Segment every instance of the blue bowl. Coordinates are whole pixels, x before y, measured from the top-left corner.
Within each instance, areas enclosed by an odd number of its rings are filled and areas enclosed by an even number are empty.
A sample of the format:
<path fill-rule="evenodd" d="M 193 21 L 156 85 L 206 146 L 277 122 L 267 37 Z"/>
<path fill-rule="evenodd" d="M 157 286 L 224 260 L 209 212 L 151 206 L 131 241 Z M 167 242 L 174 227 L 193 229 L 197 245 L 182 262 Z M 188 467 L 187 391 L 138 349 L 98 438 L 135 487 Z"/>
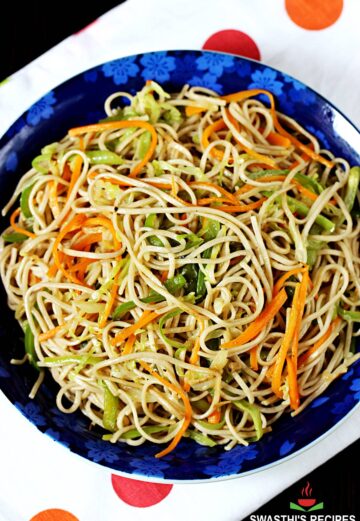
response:
<path fill-rule="evenodd" d="M 323 146 L 349 161 L 351 165 L 360 164 L 360 135 L 352 123 L 330 103 L 314 91 L 295 79 L 277 70 L 257 62 L 227 54 L 201 51 L 169 51 L 136 55 L 105 63 L 80 74 L 59 86 L 37 102 L 14 123 L 0 141 L 0 202 L 2 207 L 11 194 L 20 175 L 28 170 L 30 162 L 43 146 L 62 137 L 70 127 L 97 121 L 104 116 L 103 103 L 107 96 L 119 89 L 135 94 L 148 78 L 159 82 L 170 92 L 179 90 L 184 83 L 207 87 L 224 94 L 250 88 L 265 88 L 275 93 L 280 110 L 296 119 L 319 139 Z M 136 448 L 120 444 L 115 445 L 102 441 L 100 431 L 87 429 L 89 422 L 81 413 L 63 414 L 55 407 L 56 385 L 48 374 L 34 401 L 27 397 L 37 375 L 29 365 L 14 366 L 9 363 L 11 358 L 22 358 L 24 350 L 21 331 L 6 303 L 6 296 L 3 288 L 0 300 L 0 369 L 0 387 L 9 400 L 42 432 L 57 440 L 78 455 L 118 472 L 155 480 L 190 481 L 229 478 L 260 470 L 297 454 L 317 441 L 332 429 L 352 411 L 360 399 L 360 360 L 343 376 L 332 383 L 326 392 L 295 418 L 284 416 L 274 426 L 273 432 L 265 435 L 262 440 L 247 447 L 239 446 L 227 453 L 221 448 L 208 448 L 199 445 L 185 438 L 172 453 L 160 460 L 153 458 L 159 447 L 148 442 Z M 7 220 L 2 222 L 2 230 L 7 224 Z"/>

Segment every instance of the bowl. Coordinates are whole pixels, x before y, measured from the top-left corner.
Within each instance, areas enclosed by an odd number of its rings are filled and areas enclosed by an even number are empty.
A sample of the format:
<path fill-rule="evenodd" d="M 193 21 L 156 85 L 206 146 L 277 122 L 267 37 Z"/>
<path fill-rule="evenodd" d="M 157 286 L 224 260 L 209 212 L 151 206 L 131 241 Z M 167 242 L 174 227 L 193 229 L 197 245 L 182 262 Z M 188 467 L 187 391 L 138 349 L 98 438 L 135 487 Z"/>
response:
<path fill-rule="evenodd" d="M 31 161 L 43 146 L 62 137 L 71 127 L 97 121 L 104 116 L 103 103 L 107 96 L 118 90 L 136 93 L 148 79 L 160 82 L 168 92 L 177 91 L 185 83 L 207 87 L 223 94 L 249 88 L 266 88 L 275 94 L 279 109 L 298 120 L 305 128 L 317 136 L 322 145 L 348 160 L 351 165 L 360 164 L 360 134 L 348 119 L 328 101 L 307 86 L 282 72 L 258 62 L 228 54 L 205 51 L 161 51 L 130 56 L 99 65 L 76 76 L 57 87 L 31 106 L 9 129 L 0 141 L 0 202 L 2 207 L 12 192 L 20 175 L 28 169 Z M 152 480 L 165 480 L 185 482 L 204 481 L 234 477 L 261 470 L 296 455 L 318 441 L 336 426 L 353 410 L 360 399 L 360 359 L 299 415 L 282 417 L 261 440 L 246 447 L 238 446 L 226 453 L 221 447 L 210 448 L 184 438 L 175 450 L 162 459 L 153 458 L 159 447 L 149 443 L 134 447 L 119 443 L 114 445 L 102 440 L 100 431 L 88 429 L 88 420 L 81 413 L 63 414 L 55 407 L 56 385 L 48 374 L 34 400 L 27 398 L 37 376 L 30 365 L 15 366 L 10 364 L 10 358 L 22 358 L 24 351 L 21 330 L 7 306 L 5 293 L 2 287 L 0 299 L 0 342 L 3 347 L 0 352 L 0 388 L 7 398 L 43 433 L 47 434 L 76 454 L 119 473 Z M 8 221 L 3 221 L 2 230 Z"/>

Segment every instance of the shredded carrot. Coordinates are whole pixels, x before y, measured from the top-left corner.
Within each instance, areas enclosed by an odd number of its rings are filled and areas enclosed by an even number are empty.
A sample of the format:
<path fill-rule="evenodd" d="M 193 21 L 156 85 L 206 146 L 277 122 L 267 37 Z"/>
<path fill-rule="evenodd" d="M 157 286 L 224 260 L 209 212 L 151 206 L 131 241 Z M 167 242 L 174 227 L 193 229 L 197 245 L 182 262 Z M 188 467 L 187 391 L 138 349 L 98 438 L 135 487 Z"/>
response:
<path fill-rule="evenodd" d="M 119 286 L 118 283 L 118 279 L 120 274 L 120 270 L 116 275 L 111 289 L 109 298 L 107 302 L 101 319 L 99 323 L 99 328 L 104 328 L 108 319 L 109 316 L 113 308 L 118 290 Z"/>
<path fill-rule="evenodd" d="M 216 203 L 224 203 L 229 205 L 230 203 L 229 199 L 220 197 L 207 197 L 209 198 L 198 199 L 197 201 L 197 205 L 202 206 L 208 206 L 209 204 Z M 238 201 L 235 203 L 238 204 Z"/>
<path fill-rule="evenodd" d="M 291 146 L 291 142 L 290 139 L 278 133 L 274 132 L 270 132 L 267 136 L 266 138 L 268 142 L 272 145 L 277 146 L 281 146 L 285 148 L 289 148 Z"/>
<path fill-rule="evenodd" d="M 305 272 L 307 268 L 303 267 L 301 268 L 296 268 L 288 271 L 283 274 L 276 282 L 273 288 L 273 297 L 275 297 L 283 287 L 285 282 L 292 276 L 296 275 L 300 273 L 304 273 Z"/>
<path fill-rule="evenodd" d="M 106 228 L 111 232 L 113 239 L 115 249 L 118 250 L 121 246 L 121 244 L 117 238 L 116 230 L 115 229 L 110 219 L 107 218 L 102 216 L 97 216 L 99 217 L 94 217 L 88 218 L 84 221 L 83 225 L 86 226 L 102 226 Z"/>
<path fill-rule="evenodd" d="M 151 158 L 155 150 L 157 143 L 157 134 L 154 126 L 146 121 L 138 120 L 125 120 L 123 121 L 114 121 L 95 124 L 88 125 L 81 127 L 72 128 L 68 132 L 70 136 L 76 136 L 90 132 L 100 132 L 108 130 L 116 130 L 124 128 L 130 128 L 135 127 L 142 128 L 150 132 L 151 136 L 151 143 L 144 157 L 132 170 L 129 177 L 136 177 Z"/>
<path fill-rule="evenodd" d="M 196 364 L 197 363 L 199 359 L 200 343 L 200 337 L 204 330 L 204 322 L 201 320 L 199 320 L 200 328 L 199 334 L 196 337 L 193 349 L 190 358 L 189 362 L 192 364 Z"/>
<path fill-rule="evenodd" d="M 81 251 L 83 250 L 85 246 L 88 246 L 101 241 L 102 239 L 102 234 L 100 233 L 93 233 L 95 234 L 90 234 L 72 245 L 71 249 L 73 249 Z"/>
<path fill-rule="evenodd" d="M 111 344 L 114 346 L 126 340 L 129 336 L 133 334 L 139 329 L 141 329 L 160 316 L 161 315 L 157 313 L 149 310 L 145 310 L 139 320 L 135 323 L 130 326 L 126 327 L 111 340 Z"/>
<path fill-rule="evenodd" d="M 16 219 L 19 215 L 22 209 L 18 208 L 11 214 L 10 219 L 10 224 L 12 228 L 14 231 L 22 234 L 27 236 L 31 238 L 35 238 L 36 236 L 37 235 L 17 225 L 15 221 Z"/>
<path fill-rule="evenodd" d="M 92 263 L 97 261 L 99 259 L 86 258 L 82 259 L 78 262 L 68 268 L 68 273 L 72 273 L 85 270 L 86 272 L 86 268 Z M 54 268 L 54 266 L 53 265 L 50 269 Z M 50 271 L 49 269 L 48 276 Z M 80 274 L 79 277 L 80 279 Z"/>
<path fill-rule="evenodd" d="M 201 141 L 203 148 L 207 148 L 210 143 L 209 138 L 213 133 L 227 128 L 225 121 L 223 119 L 219 119 L 205 128 L 202 134 Z M 217 159 L 222 160 L 224 153 L 220 150 L 215 147 L 211 149 L 210 154 L 212 157 L 216 157 Z"/>
<path fill-rule="evenodd" d="M 252 323 L 237 337 L 228 342 L 223 343 L 220 347 L 223 348 L 230 348 L 240 346 L 250 341 L 256 337 L 267 325 L 275 316 L 281 308 L 287 299 L 287 294 L 283 288 L 272 300 Z"/>
<path fill-rule="evenodd" d="M 235 205 L 238 204 L 238 200 L 236 196 L 228 191 L 222 187 L 217 185 L 210 182 L 206 182 L 194 181 L 187 184 L 190 186 L 200 187 L 203 186 L 213 188 L 217 190 L 219 192 L 226 198 Z"/>
<path fill-rule="evenodd" d="M 81 215 L 77 215 L 66 224 L 59 232 L 54 243 L 52 251 L 55 265 L 58 270 L 60 270 L 65 277 L 76 284 L 84 285 L 79 279 L 70 273 L 66 270 L 63 264 L 63 257 L 58 249 L 61 242 L 64 237 L 69 233 L 77 230 L 82 227 L 86 218 L 84 215 L 80 214 Z M 52 269 L 51 267 L 49 271 Z"/>
<path fill-rule="evenodd" d="M 161 276 L 160 279 L 163 283 L 164 282 L 167 280 L 169 272 L 166 270 L 165 270 L 161 272 Z"/>
<path fill-rule="evenodd" d="M 266 200 L 266 197 L 258 200 L 252 203 L 235 206 L 218 206 L 214 207 L 215 209 L 228 213 L 238 213 L 245 212 L 259 208 Z"/>
<path fill-rule="evenodd" d="M 219 409 L 215 407 L 213 412 L 211 413 L 207 419 L 208 423 L 212 424 L 216 424 L 220 422 L 221 420 L 221 413 Z"/>
<path fill-rule="evenodd" d="M 297 283 L 293 299 L 293 305 L 290 310 L 290 311 L 286 325 L 286 329 L 279 351 L 276 357 L 272 381 L 272 389 L 275 394 L 280 398 L 282 398 L 282 393 L 280 389 L 281 385 L 281 380 L 283 368 L 291 343 L 293 339 L 296 327 L 297 321 L 297 308 L 296 303 L 299 296 L 300 287 L 300 283 Z M 280 290 L 282 291 L 286 293 L 284 289 Z"/>
<path fill-rule="evenodd" d="M 155 455 L 156 458 L 160 458 L 166 455 L 176 448 L 182 437 L 186 431 L 191 422 L 192 414 L 192 409 L 190 401 L 188 397 L 182 388 L 173 384 L 166 379 L 161 376 L 156 372 L 152 370 L 150 366 L 145 362 L 139 361 L 140 365 L 150 374 L 156 379 L 164 386 L 168 388 L 180 396 L 184 404 L 185 410 L 183 425 L 167 448 L 160 452 Z"/>
<path fill-rule="evenodd" d="M 291 356 L 286 356 L 287 368 L 287 374 L 289 393 L 290 405 L 293 410 L 297 410 L 300 404 L 300 399 L 298 387 L 297 376 L 297 370 L 294 362 Z"/>
<path fill-rule="evenodd" d="M 250 349 L 250 366 L 254 371 L 258 371 L 258 362 L 257 355 L 259 346 L 257 345 Z"/>
<path fill-rule="evenodd" d="M 313 346 L 300 356 L 298 360 L 298 366 L 300 367 L 304 365 L 310 357 L 312 355 L 317 352 L 322 345 L 326 342 L 335 328 L 341 323 L 341 317 L 336 317 L 331 323 L 327 330 Z"/>
<path fill-rule="evenodd" d="M 65 324 L 60 324 L 54 328 L 44 333 L 39 334 L 39 342 L 42 342 L 52 338 L 57 335 L 57 334 L 60 330 L 64 328 Z"/>
<path fill-rule="evenodd" d="M 242 91 L 224 96 L 221 98 L 228 102 L 238 102 L 243 101 L 251 97 L 261 94 L 268 96 L 270 103 L 270 109 L 275 127 L 278 133 L 287 138 L 299 149 L 307 154 L 308 157 L 319 162 L 324 165 L 331 168 L 334 164 L 333 162 L 316 153 L 307 145 L 305 145 L 283 128 L 278 119 L 275 107 L 275 101 L 272 93 L 264 89 L 249 89 L 251 90 Z"/>
<path fill-rule="evenodd" d="M 190 117 L 190 116 L 201 113 L 207 110 L 205 107 L 193 106 L 188 105 L 188 106 L 185 107 L 185 110 L 186 116 Z"/>
<path fill-rule="evenodd" d="M 130 335 L 126 341 L 125 345 L 121 353 L 123 355 L 131 354 L 133 350 L 133 346 L 135 342 L 136 338 L 136 336 L 134 335 Z"/>
<path fill-rule="evenodd" d="M 72 172 L 69 186 L 65 204 L 69 199 L 71 195 L 71 193 L 76 183 L 80 176 L 82 167 L 82 163 L 83 161 L 81 156 L 77 155 L 74 161 L 74 164 Z"/>

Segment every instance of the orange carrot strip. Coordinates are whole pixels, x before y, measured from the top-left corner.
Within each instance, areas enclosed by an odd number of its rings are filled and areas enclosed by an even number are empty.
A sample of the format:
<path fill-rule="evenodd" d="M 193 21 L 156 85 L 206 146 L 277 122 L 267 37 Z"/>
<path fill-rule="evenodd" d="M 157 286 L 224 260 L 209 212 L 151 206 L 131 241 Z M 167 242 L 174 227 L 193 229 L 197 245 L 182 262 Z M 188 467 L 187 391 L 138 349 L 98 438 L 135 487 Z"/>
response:
<path fill-rule="evenodd" d="M 223 119 L 219 119 L 205 128 L 202 134 L 201 141 L 203 148 L 207 148 L 210 144 L 209 137 L 215 132 L 227 128 L 225 121 Z M 210 156 L 218 158 L 216 159 L 222 160 L 224 153 L 220 150 L 216 148 L 212 148 L 210 152 Z"/>
<path fill-rule="evenodd" d="M 85 258 L 87 259 L 83 259 L 75 264 L 69 267 L 68 270 L 69 273 L 73 273 L 79 271 L 86 270 L 87 267 L 92 263 L 97 261 L 98 259 L 92 259 Z M 51 269 L 54 267 L 53 265 Z M 49 271 L 48 274 L 49 276 Z"/>
<path fill-rule="evenodd" d="M 235 206 L 220 206 L 214 207 L 215 209 L 228 213 L 238 213 L 245 212 L 259 208 L 266 200 L 266 198 L 262 198 L 252 203 Z"/>
<path fill-rule="evenodd" d="M 14 231 L 22 234 L 27 236 L 31 238 L 35 238 L 36 234 L 25 229 L 17 225 L 15 221 L 16 219 L 19 215 L 22 209 L 18 208 L 11 214 L 10 219 L 10 224 L 12 228 Z"/>
<path fill-rule="evenodd" d="M 66 324 L 61 324 L 50 330 L 44 333 L 39 334 L 39 342 L 42 342 L 52 338 L 62 329 L 63 329 Z"/>
<path fill-rule="evenodd" d="M 188 397 L 181 387 L 173 384 L 161 376 L 156 372 L 152 370 L 150 366 L 145 362 L 139 361 L 140 365 L 150 374 L 156 379 L 164 386 L 168 388 L 180 396 L 184 404 L 185 409 L 184 420 L 183 424 L 181 428 L 171 442 L 167 448 L 160 452 L 155 455 L 156 458 L 160 458 L 166 455 L 175 449 L 191 422 L 192 414 L 192 409 L 190 401 Z"/>
<path fill-rule="evenodd" d="M 151 158 L 155 150 L 157 143 L 157 134 L 153 125 L 145 121 L 139 120 L 125 120 L 123 121 L 114 121 L 95 124 L 88 125 L 81 127 L 72 128 L 68 132 L 70 136 L 75 136 L 90 132 L 100 132 L 108 130 L 116 130 L 124 128 L 130 128 L 135 127 L 142 128 L 150 132 L 151 136 L 151 143 L 144 157 L 132 170 L 129 177 L 136 177 Z"/>
<path fill-rule="evenodd" d="M 267 325 L 275 316 L 281 308 L 287 299 L 287 294 L 283 288 L 272 300 L 252 323 L 237 337 L 228 342 L 223 343 L 220 347 L 223 348 L 230 348 L 240 346 L 250 341 L 258 335 Z"/>
<path fill-rule="evenodd" d="M 111 289 L 109 298 L 107 302 L 101 319 L 99 323 L 99 328 L 104 328 L 114 305 L 119 286 L 118 283 L 118 279 L 120 272 L 120 270 L 116 275 Z"/>
<path fill-rule="evenodd" d="M 206 108 L 197 106 L 190 106 L 190 105 L 185 107 L 185 115 L 189 117 L 193 115 L 198 114 L 207 110 Z"/>
<path fill-rule="evenodd" d="M 250 349 L 250 366 L 253 370 L 257 371 L 258 369 L 258 363 L 257 354 L 259 346 L 257 345 Z"/>
<path fill-rule="evenodd" d="M 133 346 L 135 342 L 136 338 L 136 336 L 134 335 L 130 335 L 127 340 L 121 354 L 124 355 L 131 354 L 133 350 Z"/>
<path fill-rule="evenodd" d="M 216 424 L 220 422 L 221 420 L 221 413 L 219 409 L 218 408 L 214 408 L 214 410 L 209 416 L 207 419 L 208 423 L 212 424 Z"/>
<path fill-rule="evenodd" d="M 283 368 L 291 343 L 293 339 L 297 323 L 297 308 L 296 303 L 299 296 L 300 286 L 300 282 L 296 286 L 294 295 L 293 300 L 293 305 L 291 308 L 288 320 L 287 321 L 285 333 L 278 353 L 276 358 L 272 381 L 272 389 L 275 394 L 280 398 L 282 398 L 282 393 L 280 389 L 281 385 L 281 380 Z M 280 290 L 282 291 L 286 293 L 284 289 Z"/>
<path fill-rule="evenodd" d="M 192 365 L 197 363 L 199 359 L 200 343 L 200 336 L 204 330 L 204 324 L 202 320 L 199 320 L 200 325 L 200 329 L 199 333 L 196 337 L 194 345 L 189 361 Z"/>
<path fill-rule="evenodd" d="M 84 285 L 79 279 L 67 271 L 63 265 L 63 256 L 60 257 L 60 253 L 58 249 L 61 242 L 64 237 L 69 233 L 78 229 L 82 227 L 86 218 L 84 215 L 80 214 L 81 215 L 77 215 L 60 230 L 58 234 L 54 243 L 52 251 L 55 264 L 58 270 L 60 270 L 65 277 L 76 284 Z"/>
<path fill-rule="evenodd" d="M 288 271 L 283 274 L 276 282 L 273 288 L 273 297 L 275 297 L 283 286 L 286 281 L 292 276 L 296 275 L 300 273 L 304 273 L 305 270 L 306 272 L 306 268 L 302 267 L 303 268 L 296 268 Z"/>
<path fill-rule="evenodd" d="M 229 199 L 225 198 L 217 197 L 207 197 L 209 198 L 199 199 L 197 201 L 197 205 L 202 206 L 206 206 L 210 204 L 215 202 L 218 203 L 225 203 L 229 205 L 230 203 Z M 238 202 L 237 200 L 236 205 Z"/>
<path fill-rule="evenodd" d="M 341 321 L 341 317 L 336 317 L 331 323 L 328 329 L 327 330 L 320 338 L 315 344 L 299 357 L 298 362 L 298 366 L 300 367 L 304 365 L 306 363 L 310 356 L 317 352 L 318 350 L 328 339 L 333 331 L 338 325 Z"/>
<path fill-rule="evenodd" d="M 82 157 L 78 154 L 75 159 L 73 168 L 67 194 L 66 201 L 67 202 L 76 183 L 79 178 L 81 173 L 82 163 Z"/>
<path fill-rule="evenodd" d="M 115 346 L 116 345 L 124 341 L 131 335 L 135 333 L 139 329 L 144 327 L 161 315 L 153 311 L 153 312 L 149 310 L 145 310 L 139 320 L 135 323 L 125 328 L 119 333 L 111 340 L 111 345 Z"/>
<path fill-rule="evenodd" d="M 162 271 L 160 279 L 163 283 L 164 282 L 167 280 L 169 272 L 167 270 L 163 270 L 165 271 Z"/>
<path fill-rule="evenodd" d="M 298 387 L 297 376 L 297 370 L 294 363 L 293 359 L 289 356 L 286 357 L 287 367 L 287 374 L 289 393 L 290 405 L 293 410 L 297 410 L 300 404 L 300 399 Z"/>
<path fill-rule="evenodd" d="M 328 167 L 332 167 L 334 163 L 311 150 L 308 145 L 305 145 L 283 128 L 279 121 L 276 113 L 274 97 L 272 93 L 264 89 L 249 89 L 251 90 L 242 91 L 224 96 L 221 98 L 228 102 L 239 102 L 260 94 L 265 94 L 270 99 L 270 108 L 275 128 L 282 136 L 286 137 L 298 148 L 307 154 L 311 159 L 315 160 Z"/>
<path fill-rule="evenodd" d="M 271 132 L 267 135 L 266 140 L 272 145 L 277 146 L 281 146 L 285 148 L 289 148 L 291 146 L 291 142 L 290 139 L 278 133 L 274 132 Z"/>
<path fill-rule="evenodd" d="M 108 218 L 101 216 L 97 217 L 87 218 L 84 222 L 84 226 L 102 226 L 108 229 L 111 233 L 113 238 L 114 246 L 116 250 L 120 248 L 121 244 L 117 238 L 116 231 L 112 223 Z"/>

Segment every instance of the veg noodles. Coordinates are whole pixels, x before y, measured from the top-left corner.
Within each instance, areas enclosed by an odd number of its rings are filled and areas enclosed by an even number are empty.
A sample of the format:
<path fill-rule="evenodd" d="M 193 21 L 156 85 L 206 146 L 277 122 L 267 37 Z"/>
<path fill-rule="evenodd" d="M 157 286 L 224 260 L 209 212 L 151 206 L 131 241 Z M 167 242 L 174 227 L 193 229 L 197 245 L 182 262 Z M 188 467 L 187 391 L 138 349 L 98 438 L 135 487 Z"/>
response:
<path fill-rule="evenodd" d="M 138 445 L 147 441 L 160 445 L 157 458 L 170 453 L 184 436 L 208 446 L 222 445 L 226 450 L 258 440 L 284 414 L 298 415 L 359 357 L 355 350 L 356 322 L 360 322 L 359 195 L 359 168 L 321 148 L 319 141 L 296 121 L 275 110 L 274 97 L 265 90 L 248 90 L 221 97 L 206 88 L 184 86 L 180 93 L 168 95 L 161 86 L 150 80 L 137 95 L 116 91 L 105 102 L 106 119 L 92 125 L 70 129 L 62 140 L 44 147 L 20 181 L 3 214 L 11 212 L 10 225 L 1 238 L 1 275 L 10 305 L 25 334 L 25 357 L 40 373 L 30 396 L 35 394 L 47 370 L 59 385 L 56 402 L 61 412 L 71 413 L 79 409 L 89 418 L 89 424 L 100 427 L 106 440 Z"/>

